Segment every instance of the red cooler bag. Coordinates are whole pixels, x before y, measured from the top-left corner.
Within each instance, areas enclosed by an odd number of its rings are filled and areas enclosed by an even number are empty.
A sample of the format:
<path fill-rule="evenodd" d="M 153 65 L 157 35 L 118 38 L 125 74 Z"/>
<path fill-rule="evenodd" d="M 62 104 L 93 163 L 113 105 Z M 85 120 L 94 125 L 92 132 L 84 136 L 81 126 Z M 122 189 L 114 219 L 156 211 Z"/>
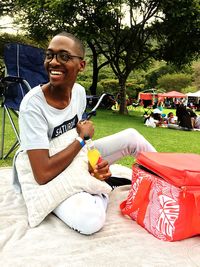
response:
<path fill-rule="evenodd" d="M 166 241 L 175 241 L 184 239 L 195 235 L 200 234 L 200 155 L 187 153 L 171 153 L 143 152 L 138 155 L 136 162 L 133 166 L 132 183 L 127 199 L 120 204 L 121 213 L 130 217 L 152 234 L 159 239 Z"/>

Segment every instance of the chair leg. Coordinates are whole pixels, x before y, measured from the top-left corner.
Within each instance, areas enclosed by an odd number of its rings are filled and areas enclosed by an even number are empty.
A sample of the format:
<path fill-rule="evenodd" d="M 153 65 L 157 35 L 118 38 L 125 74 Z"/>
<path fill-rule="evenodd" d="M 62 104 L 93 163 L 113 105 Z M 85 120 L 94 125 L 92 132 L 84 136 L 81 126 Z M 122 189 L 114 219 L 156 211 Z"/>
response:
<path fill-rule="evenodd" d="M 1 142 L 0 155 L 0 159 L 6 159 L 17 147 L 20 143 L 20 140 L 19 135 L 17 129 L 15 125 L 9 109 L 4 105 L 2 114 L 2 129 Z M 6 154 L 4 156 L 4 151 L 5 133 L 5 121 L 6 113 L 8 117 L 12 127 L 17 139 L 15 142 Z M 18 116 L 16 112 L 13 109 L 12 112 L 16 115 L 14 116 Z"/>
<path fill-rule="evenodd" d="M 6 154 L 6 155 L 3 156 L 3 159 L 6 159 L 10 154 L 11 153 L 17 148 L 18 145 L 19 147 L 19 143 L 17 139 L 13 145 Z"/>
<path fill-rule="evenodd" d="M 13 129 L 15 133 L 16 137 L 18 141 L 19 143 L 20 141 L 20 140 L 18 132 L 16 127 L 14 123 L 11 115 L 9 110 L 5 105 L 4 107 L 8 116 Z M 13 110 L 12 111 L 17 117 L 17 113 Z"/>
<path fill-rule="evenodd" d="M 1 135 L 1 139 L 0 154 L 0 159 L 4 158 L 3 157 L 4 145 L 4 141 L 5 127 L 5 116 L 6 112 L 3 106 L 2 117 L 2 122 Z"/>

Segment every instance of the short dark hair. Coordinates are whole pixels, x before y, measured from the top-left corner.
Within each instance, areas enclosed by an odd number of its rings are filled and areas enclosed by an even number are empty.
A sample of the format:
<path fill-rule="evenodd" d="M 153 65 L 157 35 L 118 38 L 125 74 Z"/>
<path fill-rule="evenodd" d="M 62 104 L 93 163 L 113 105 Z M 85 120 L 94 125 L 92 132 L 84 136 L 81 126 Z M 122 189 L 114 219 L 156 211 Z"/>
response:
<path fill-rule="evenodd" d="M 168 115 L 169 118 L 172 113 L 173 116 L 173 112 L 169 112 Z"/>
<path fill-rule="evenodd" d="M 77 45 L 77 46 L 81 53 L 84 59 L 85 53 L 85 48 L 81 40 L 74 35 L 68 32 L 64 31 L 61 32 L 55 35 L 58 36 L 64 36 L 69 38 L 73 40 L 74 40 Z"/>

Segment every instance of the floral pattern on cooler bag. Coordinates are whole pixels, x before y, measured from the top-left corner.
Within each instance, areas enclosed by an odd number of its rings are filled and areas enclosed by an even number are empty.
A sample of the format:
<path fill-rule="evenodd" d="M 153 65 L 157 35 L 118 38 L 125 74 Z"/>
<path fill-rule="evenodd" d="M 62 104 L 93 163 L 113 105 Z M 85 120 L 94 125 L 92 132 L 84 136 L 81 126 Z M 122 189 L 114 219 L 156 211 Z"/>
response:
<path fill-rule="evenodd" d="M 169 241 L 173 241 L 173 237 L 175 230 L 175 224 L 179 217 L 180 210 L 179 197 L 182 189 L 168 183 L 164 180 L 135 166 L 133 169 L 133 174 L 132 185 L 128 196 L 126 201 L 121 203 L 121 209 L 123 214 L 128 214 L 132 219 L 136 221 L 140 224 L 148 231 L 156 237 L 162 240 Z M 141 185 L 141 183 L 146 181 L 150 182 L 151 186 L 149 191 L 144 194 L 148 194 L 147 199 L 146 208 L 141 211 L 140 207 L 145 205 L 142 199 L 140 205 L 141 206 L 136 208 L 134 206 L 138 191 Z M 143 223 L 139 222 L 138 217 L 141 216 L 141 212 L 143 212 Z"/>

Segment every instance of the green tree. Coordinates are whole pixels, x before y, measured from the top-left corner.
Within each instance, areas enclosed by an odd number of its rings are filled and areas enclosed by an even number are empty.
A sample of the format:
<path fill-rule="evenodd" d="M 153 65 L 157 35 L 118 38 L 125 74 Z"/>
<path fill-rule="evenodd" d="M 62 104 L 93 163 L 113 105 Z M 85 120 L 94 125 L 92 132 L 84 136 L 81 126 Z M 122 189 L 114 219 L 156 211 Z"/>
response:
<path fill-rule="evenodd" d="M 30 33 L 34 34 L 43 38 L 52 34 L 58 30 L 65 29 L 78 34 L 81 38 L 85 40 L 92 51 L 94 58 L 94 68 L 98 77 L 98 69 L 101 64 L 98 65 L 99 55 L 104 56 L 105 60 L 102 64 L 102 67 L 109 63 L 119 83 L 121 100 L 120 113 L 126 113 L 126 82 L 131 72 L 138 69 L 144 69 L 151 63 L 152 59 L 162 60 L 180 65 L 185 64 L 198 57 L 199 50 L 200 24 L 200 4 L 198 0 L 125 0 L 116 0 L 112 1 L 96 0 L 71 1 L 67 0 L 58 1 L 54 0 L 18 0 L 14 2 L 16 8 L 20 8 L 24 13 L 23 17 L 26 21 Z M 97 79 L 92 82 L 95 85 Z"/>
<path fill-rule="evenodd" d="M 146 77 L 147 83 L 149 87 L 149 88 L 153 88 L 157 87 L 157 82 L 158 78 L 162 76 L 163 75 L 168 74 L 172 74 L 170 73 L 176 72 L 176 68 L 174 66 L 168 65 L 164 64 L 166 65 L 163 65 L 157 68 L 150 70 L 149 73 L 147 73 Z"/>
<path fill-rule="evenodd" d="M 167 91 L 176 91 L 183 92 L 183 88 L 184 89 L 192 85 L 192 75 L 183 73 L 175 73 L 173 74 L 168 74 L 164 75 L 159 78 L 158 79 L 157 84 L 158 82 L 158 88 L 161 88 Z"/>
<path fill-rule="evenodd" d="M 200 61 L 199 61 L 197 62 L 196 62 L 193 64 L 194 76 L 193 86 L 196 87 L 197 90 L 200 90 Z"/>
<path fill-rule="evenodd" d="M 12 11 L 11 13 L 10 10 L 12 10 L 12 9 L 14 5 L 13 1 L 11 0 L 0 0 L 0 17 L 1 17 L 7 14 L 10 12 L 10 13 L 10 16 L 12 16 Z M 6 28 L 4 24 L 2 25 L 0 25 L 0 30 L 4 30 Z"/>
<path fill-rule="evenodd" d="M 0 0 L 0 16 L 5 15 L 9 13 L 10 13 L 11 16 L 12 14 L 12 9 L 14 6 L 14 1 L 10 0 Z"/>

